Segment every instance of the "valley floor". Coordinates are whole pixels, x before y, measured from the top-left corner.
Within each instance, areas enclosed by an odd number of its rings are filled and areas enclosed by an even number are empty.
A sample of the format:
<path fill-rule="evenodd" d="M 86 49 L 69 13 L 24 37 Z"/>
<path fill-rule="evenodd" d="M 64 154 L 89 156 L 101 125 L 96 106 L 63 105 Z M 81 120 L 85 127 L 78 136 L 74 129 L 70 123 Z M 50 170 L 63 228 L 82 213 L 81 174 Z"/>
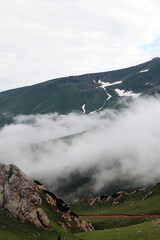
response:
<path fill-rule="evenodd" d="M 85 233 L 79 233 L 75 235 L 81 239 L 86 240 L 150 240 L 160 240 L 160 206 L 159 202 L 160 198 L 160 185 L 158 184 L 148 191 L 149 190 L 140 191 L 133 193 L 123 193 L 121 198 L 119 200 L 119 204 L 115 206 L 112 202 L 107 201 L 101 202 L 85 199 L 79 202 L 72 205 L 71 209 L 80 216 L 82 220 L 86 220 L 89 222 L 91 222 L 95 229 L 95 232 Z M 101 197 L 96 199 L 102 199 Z"/>

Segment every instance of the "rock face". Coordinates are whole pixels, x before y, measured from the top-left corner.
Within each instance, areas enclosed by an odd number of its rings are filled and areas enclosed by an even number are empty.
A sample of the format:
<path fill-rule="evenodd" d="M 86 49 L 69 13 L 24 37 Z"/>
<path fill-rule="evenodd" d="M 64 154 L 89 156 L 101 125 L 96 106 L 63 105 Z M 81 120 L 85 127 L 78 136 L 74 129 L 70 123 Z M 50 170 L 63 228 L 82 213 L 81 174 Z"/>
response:
<path fill-rule="evenodd" d="M 56 216 L 57 222 L 55 222 L 62 227 L 69 230 L 73 228 L 85 231 L 94 231 L 93 226 L 85 221 L 80 221 L 77 215 L 73 214 L 69 209 L 69 208 L 62 200 L 57 198 L 54 194 L 46 190 L 42 185 L 37 182 L 35 182 L 28 178 L 20 169 L 13 165 L 8 165 L 0 164 L 0 207 L 5 209 L 14 217 L 18 217 L 22 221 L 30 221 L 38 227 L 44 228 L 46 229 L 50 228 L 50 221 L 47 215 L 42 208 L 43 204 L 41 195 L 43 195 L 43 200 L 50 210 L 52 214 Z"/>
<path fill-rule="evenodd" d="M 31 180 L 15 166 L 13 165 L 8 165 L 0 164 L 0 206 L 1 206 L 7 210 L 12 216 L 17 217 L 23 221 L 27 220 L 35 224 L 37 227 L 48 228 L 50 227 L 50 222 L 46 214 L 39 206 L 40 204 L 41 206 L 42 201 L 40 197 L 37 193 L 36 190 L 36 186 L 32 180 Z"/>

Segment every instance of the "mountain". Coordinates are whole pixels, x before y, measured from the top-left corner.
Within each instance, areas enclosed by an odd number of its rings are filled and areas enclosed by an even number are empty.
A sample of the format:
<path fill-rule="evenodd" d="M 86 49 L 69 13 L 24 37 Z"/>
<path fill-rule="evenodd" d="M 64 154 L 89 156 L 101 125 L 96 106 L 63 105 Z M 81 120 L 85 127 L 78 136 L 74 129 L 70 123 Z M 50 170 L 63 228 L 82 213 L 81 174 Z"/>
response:
<path fill-rule="evenodd" d="M 12 115 L 23 114 L 34 114 L 38 113 L 42 114 L 46 113 L 57 112 L 60 114 L 66 114 L 73 111 L 88 113 L 111 107 L 115 107 L 119 99 L 124 96 L 131 98 L 137 97 L 140 95 L 160 93 L 160 58 L 155 58 L 142 64 L 124 69 L 113 71 L 98 73 L 88 74 L 77 76 L 72 76 L 55 79 L 31 86 L 19 88 L 2 92 L 0 94 L 0 101 L 1 125 L 11 121 Z"/>
<path fill-rule="evenodd" d="M 11 240 L 28 239 L 45 240 L 100 239 L 118 239 L 142 239 L 153 239 L 158 240 L 160 235 L 159 225 L 160 223 L 160 211 L 159 206 L 160 184 L 141 189 L 133 189 L 131 182 L 117 181 L 113 182 L 109 185 L 104 186 L 100 193 L 94 193 L 92 173 L 96 170 L 96 165 L 88 170 L 84 170 L 82 174 L 77 171 L 72 172 L 67 177 L 62 174 L 58 180 L 58 184 L 52 181 L 49 185 L 49 191 L 37 181 L 31 180 L 15 166 L 13 164 L 9 165 L 0 164 L 0 240 Z M 154 58 L 153 60 L 136 66 L 120 70 L 55 79 L 32 86 L 1 92 L 0 97 L 1 102 L 0 109 L 0 126 L 13 122 L 12 117 L 19 114 L 42 114 L 54 112 L 61 114 L 66 114 L 73 111 L 89 114 L 107 108 L 116 108 L 120 107 L 119 99 L 125 97 L 131 100 L 142 95 L 154 95 L 160 93 L 160 58 Z M 52 192 L 56 191 L 57 196 L 63 196 L 69 203 L 76 199 L 70 208 Z M 69 144 L 72 139 L 77 137 L 76 133 L 68 136 L 62 136 L 63 140 Z M 32 150 L 45 147 L 46 142 L 42 142 L 32 145 Z M 97 231 L 92 232 L 93 226 L 87 222 L 89 219 Z M 58 139 L 52 140 L 52 148 Z M 84 132 L 77 133 L 83 136 Z M 84 231 L 91 232 L 83 234 Z M 128 190 L 132 188 L 132 192 Z M 77 214 L 81 214 L 79 218 Z M 44 180 L 40 178 L 39 181 Z"/>
<path fill-rule="evenodd" d="M 27 239 L 31 231 L 32 235 L 35 231 L 36 232 L 34 237 L 29 238 L 30 239 L 44 239 L 44 235 L 46 239 L 59 239 L 57 235 L 64 235 L 66 240 L 69 239 L 75 239 L 71 233 L 83 231 L 93 231 L 93 226 L 85 221 L 81 221 L 76 214 L 72 213 L 69 208 L 62 200 L 57 198 L 54 194 L 50 192 L 42 186 L 39 182 L 35 182 L 27 177 L 21 170 L 12 164 L 8 165 L 0 164 L 0 236 L 10 240 L 12 235 L 12 239 L 19 239 L 20 235 L 23 231 L 23 230 L 19 232 L 19 225 L 29 233 L 22 239 Z M 41 237 L 37 234 L 41 234 L 42 233 Z M 15 228 L 13 231 L 13 225 Z M 42 230 L 38 230 L 39 227 Z M 14 238 L 16 234 L 16 238 Z"/>

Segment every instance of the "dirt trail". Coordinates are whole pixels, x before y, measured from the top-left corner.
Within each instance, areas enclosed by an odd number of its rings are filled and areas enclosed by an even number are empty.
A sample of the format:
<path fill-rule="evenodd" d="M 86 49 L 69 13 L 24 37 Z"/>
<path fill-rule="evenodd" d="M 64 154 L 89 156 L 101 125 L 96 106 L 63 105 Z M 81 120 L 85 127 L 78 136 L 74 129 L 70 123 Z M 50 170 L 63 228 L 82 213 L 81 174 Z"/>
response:
<path fill-rule="evenodd" d="M 160 216 L 160 214 L 148 214 L 138 215 L 134 215 L 118 214 L 106 214 L 102 215 L 79 215 L 79 217 L 86 218 L 108 218 L 106 217 L 111 218 L 109 217 L 118 218 L 159 218 Z"/>

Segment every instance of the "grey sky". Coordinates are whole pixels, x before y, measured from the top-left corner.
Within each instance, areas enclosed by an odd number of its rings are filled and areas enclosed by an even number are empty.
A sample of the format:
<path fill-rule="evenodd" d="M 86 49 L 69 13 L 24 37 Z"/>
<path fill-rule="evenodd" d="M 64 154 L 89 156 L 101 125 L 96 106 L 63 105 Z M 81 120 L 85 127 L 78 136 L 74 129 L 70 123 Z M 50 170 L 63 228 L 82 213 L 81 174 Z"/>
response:
<path fill-rule="evenodd" d="M 22 86 L 29 85 L 57 77 L 63 76 L 80 74 L 90 72 L 105 71 L 129 66 L 143 62 L 160 55 L 160 0 L 134 0 L 129 1 L 125 0 L 45 0 L 6 0 L 4 1 L 0 0 L 0 30 L 1 34 L 0 41 L 0 91 Z"/>

